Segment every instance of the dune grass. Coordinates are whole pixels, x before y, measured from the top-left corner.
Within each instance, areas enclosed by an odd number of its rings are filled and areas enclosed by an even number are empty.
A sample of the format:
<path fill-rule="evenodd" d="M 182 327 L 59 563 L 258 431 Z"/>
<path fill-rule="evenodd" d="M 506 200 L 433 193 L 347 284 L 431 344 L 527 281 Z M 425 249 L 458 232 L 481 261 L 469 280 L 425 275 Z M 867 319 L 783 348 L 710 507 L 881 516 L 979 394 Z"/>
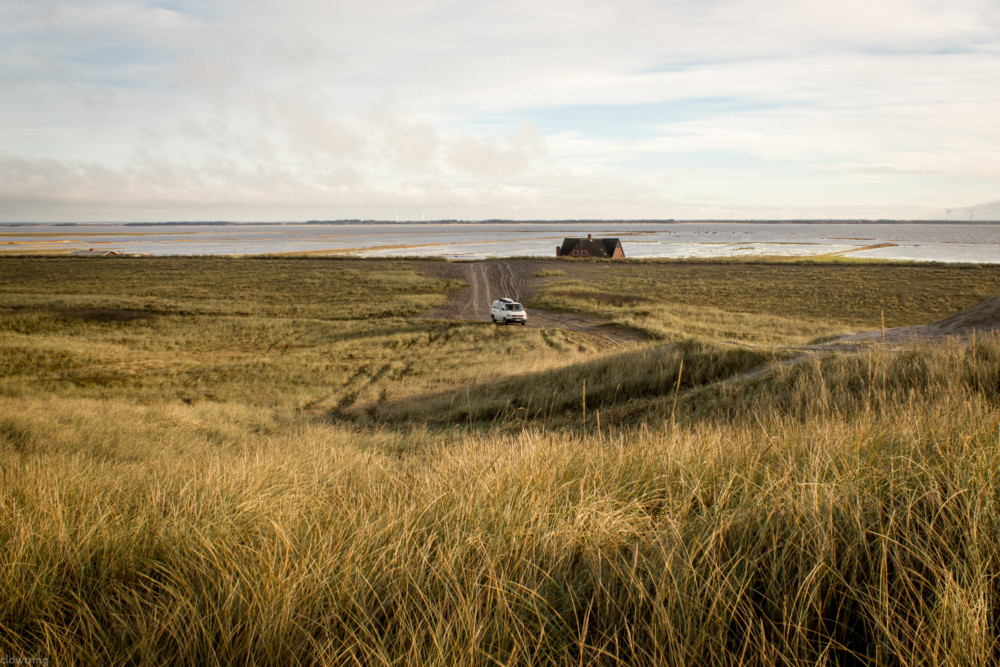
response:
<path fill-rule="evenodd" d="M 585 405 L 590 407 L 592 425 L 598 417 L 593 411 L 612 410 L 645 398 L 662 399 L 748 371 L 776 358 L 775 353 L 760 350 L 730 347 L 723 348 L 691 341 L 673 346 L 640 346 L 634 349 L 605 352 L 554 368 L 543 365 L 517 368 L 517 373 L 489 373 L 460 387 L 434 393 L 426 393 L 367 406 L 367 415 L 380 422 L 439 423 L 487 422 L 498 428 L 517 428 L 540 421 L 550 426 L 581 422 Z"/>
<path fill-rule="evenodd" d="M 210 404 L 161 407 L 90 399 L 3 398 L 4 579 L 0 586 L 4 650 L 91 662 L 233 663 L 242 661 L 395 664 L 733 663 L 902 662 L 909 664 L 983 664 L 994 656 L 999 550 L 996 492 L 1000 447 L 996 401 L 968 386 L 961 395 L 899 397 L 874 388 L 872 395 L 892 409 L 841 414 L 831 405 L 806 420 L 757 404 L 753 421 L 685 419 L 673 426 L 562 433 L 528 427 L 514 433 L 357 430 L 266 411 Z M 803 385 L 796 401 L 810 401 L 813 388 Z"/>
<path fill-rule="evenodd" d="M 455 285 L 426 279 L 404 262 L 203 259 L 216 293 L 197 283 L 199 259 L 138 266 L 149 273 L 112 283 L 107 276 L 133 260 L 81 260 L 69 266 L 13 257 L 0 262 L 0 557 L 0 655 L 48 657 L 57 663 L 468 665 L 513 664 L 835 664 L 982 665 L 1000 659 L 1000 340 L 994 335 L 924 347 L 830 352 L 793 358 L 771 342 L 754 349 L 709 339 L 610 350 L 583 334 L 402 317 L 414 296 L 438 304 Z M 356 296 L 332 301 L 311 288 L 326 279 L 333 288 Z M 256 297 L 250 281 L 268 286 Z"/>

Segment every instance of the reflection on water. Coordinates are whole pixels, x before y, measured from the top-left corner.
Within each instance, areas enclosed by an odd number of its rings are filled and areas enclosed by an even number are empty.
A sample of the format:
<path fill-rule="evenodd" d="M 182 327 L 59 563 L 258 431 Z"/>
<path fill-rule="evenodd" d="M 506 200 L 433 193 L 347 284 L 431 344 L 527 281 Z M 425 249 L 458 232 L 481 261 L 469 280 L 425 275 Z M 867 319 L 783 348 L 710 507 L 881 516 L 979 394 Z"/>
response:
<path fill-rule="evenodd" d="M 339 254 L 386 257 L 397 256 L 443 257 L 458 259 L 522 256 L 552 256 L 565 236 L 619 236 L 627 257 L 701 258 L 743 256 L 810 256 L 841 253 L 856 257 L 926 261 L 1000 263 L 1000 224 L 756 223 L 697 223 L 514 223 L 304 224 L 230 225 L 149 225 L 0 226 L 0 251 L 82 253 L 113 251 L 132 254 L 173 255 Z"/>

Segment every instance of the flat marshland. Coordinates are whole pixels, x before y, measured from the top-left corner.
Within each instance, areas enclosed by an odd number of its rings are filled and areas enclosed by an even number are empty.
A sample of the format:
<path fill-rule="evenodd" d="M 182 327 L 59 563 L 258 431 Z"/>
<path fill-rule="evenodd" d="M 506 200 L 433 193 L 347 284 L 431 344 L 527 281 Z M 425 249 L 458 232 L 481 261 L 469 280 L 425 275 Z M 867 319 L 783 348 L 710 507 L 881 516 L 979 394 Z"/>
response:
<path fill-rule="evenodd" d="M 498 325 L 427 317 L 466 287 L 433 262 L 298 258 L 118 258 L 4 257 L 0 270 L 0 654 L 82 663 L 453 665 L 538 664 L 985 664 L 1000 661 L 1000 343 L 989 317 L 959 336 L 893 343 L 820 344 L 849 332 L 934 323 L 1000 293 L 1000 267 L 782 262 L 507 262 L 528 277 L 527 310 L 592 317 L 637 340 L 623 346 L 579 327 Z"/>

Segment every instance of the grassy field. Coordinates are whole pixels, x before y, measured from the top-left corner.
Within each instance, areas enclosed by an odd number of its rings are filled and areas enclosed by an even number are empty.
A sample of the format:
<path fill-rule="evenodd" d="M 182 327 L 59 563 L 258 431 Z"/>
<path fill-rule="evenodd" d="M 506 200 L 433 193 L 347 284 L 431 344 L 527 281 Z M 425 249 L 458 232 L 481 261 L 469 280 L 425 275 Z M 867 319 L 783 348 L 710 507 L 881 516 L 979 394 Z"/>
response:
<path fill-rule="evenodd" d="M 412 262 L 335 259 L 89 259 L 8 257 L 0 266 L 0 655 L 49 657 L 54 663 L 468 665 L 523 664 L 817 664 L 982 665 L 1000 660 L 1000 340 L 994 336 L 895 350 L 878 347 L 794 357 L 782 344 L 879 325 L 931 322 L 1000 290 L 1000 270 L 980 267 L 718 263 L 553 263 L 533 303 L 585 313 L 641 329 L 651 342 L 616 349 L 583 333 L 419 318 L 461 284 L 426 278 Z"/>
<path fill-rule="evenodd" d="M 1000 271 L 994 266 L 963 266 L 902 264 L 785 262 L 623 262 L 610 272 L 599 262 L 562 262 L 553 266 L 567 267 L 559 277 L 549 278 L 540 293 L 531 301 L 537 307 L 586 313 L 647 332 L 656 337 L 678 340 L 694 336 L 765 342 L 800 343 L 849 330 L 876 329 L 883 325 L 893 327 L 932 322 L 973 306 L 988 296 L 1000 293 Z"/>

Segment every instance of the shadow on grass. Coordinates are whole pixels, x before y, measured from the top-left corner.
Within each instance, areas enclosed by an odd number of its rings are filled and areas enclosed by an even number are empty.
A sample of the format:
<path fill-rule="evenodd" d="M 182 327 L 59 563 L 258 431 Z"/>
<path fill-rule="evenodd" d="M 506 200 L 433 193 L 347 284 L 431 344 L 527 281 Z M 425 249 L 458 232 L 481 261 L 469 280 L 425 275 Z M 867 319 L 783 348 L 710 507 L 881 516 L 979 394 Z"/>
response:
<path fill-rule="evenodd" d="M 355 405 L 351 410 L 335 415 L 341 418 L 389 423 L 458 424 L 508 421 L 517 422 L 583 418 L 585 410 L 602 410 L 625 404 L 638 398 L 668 396 L 743 373 L 773 358 L 771 352 L 749 349 L 716 347 L 706 343 L 689 341 L 675 345 L 639 348 L 555 369 L 487 380 L 474 384 L 393 401 L 384 395 L 376 402 Z"/>
<path fill-rule="evenodd" d="M 356 404 L 334 417 L 365 423 L 522 427 L 527 424 L 574 428 L 601 420 L 606 427 L 672 420 L 687 422 L 746 422 L 776 415 L 804 422 L 834 416 L 839 418 L 891 409 L 894 405 L 977 396 L 991 402 L 1000 402 L 1000 335 L 981 337 L 975 344 L 958 340 L 900 350 L 841 351 L 808 356 L 791 363 L 777 363 L 751 378 L 742 378 L 742 374 L 780 359 L 777 353 L 757 349 L 721 348 L 702 342 L 689 341 L 675 345 L 638 348 L 560 368 L 493 379 L 442 391 L 392 400 L 384 393 L 376 400 Z"/>

